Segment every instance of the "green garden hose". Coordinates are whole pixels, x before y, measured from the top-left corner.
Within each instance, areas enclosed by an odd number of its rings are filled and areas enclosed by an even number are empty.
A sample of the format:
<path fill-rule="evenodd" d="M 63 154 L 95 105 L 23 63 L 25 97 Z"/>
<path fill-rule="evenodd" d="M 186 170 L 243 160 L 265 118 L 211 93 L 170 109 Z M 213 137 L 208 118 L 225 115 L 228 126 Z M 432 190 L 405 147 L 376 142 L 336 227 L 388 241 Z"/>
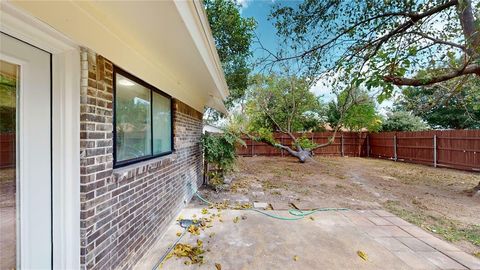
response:
<path fill-rule="evenodd" d="M 339 211 L 350 210 L 347 208 L 320 208 L 312 210 L 304 211 L 299 210 L 295 209 L 291 209 L 287 212 L 294 217 L 284 217 L 276 215 L 263 211 L 256 209 L 250 208 L 248 209 L 240 209 L 243 210 L 250 210 L 264 215 L 276 219 L 290 221 L 299 220 L 317 212 L 330 211 Z M 158 261 L 152 270 L 157 270 L 166 257 L 176 245 L 183 237 L 187 231 L 186 227 L 183 232 L 177 239 L 173 245 L 171 245 L 168 249 Z M 203 202 L 208 205 L 213 205 L 213 203 L 209 201 L 204 198 L 196 191 L 192 189 L 197 197 Z"/>
<path fill-rule="evenodd" d="M 303 211 L 295 209 L 291 209 L 287 212 L 294 217 L 284 217 L 268 213 L 257 209 L 250 208 L 248 209 L 241 209 L 244 210 L 249 210 L 257 212 L 269 217 L 281 220 L 285 220 L 289 221 L 298 220 L 302 219 L 317 212 L 334 211 L 341 211 L 350 210 L 347 208 L 320 208 L 312 210 Z M 213 203 L 207 200 L 201 196 L 198 192 L 199 191 L 195 191 L 194 194 L 203 202 L 209 205 L 213 205 Z"/>

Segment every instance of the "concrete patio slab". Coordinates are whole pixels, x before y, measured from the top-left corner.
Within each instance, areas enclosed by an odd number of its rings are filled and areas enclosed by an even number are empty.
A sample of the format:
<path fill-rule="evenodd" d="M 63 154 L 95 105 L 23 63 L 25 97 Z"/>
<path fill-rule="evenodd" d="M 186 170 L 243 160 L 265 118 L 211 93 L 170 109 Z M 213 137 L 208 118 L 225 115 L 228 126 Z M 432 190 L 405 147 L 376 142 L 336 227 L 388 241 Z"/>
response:
<path fill-rule="evenodd" d="M 414 226 L 376 225 L 368 219 L 374 217 L 395 217 L 387 212 L 357 211 L 317 212 L 312 217 L 294 221 L 287 221 L 274 219 L 253 211 L 231 210 L 223 210 L 219 212 L 223 222 L 214 217 L 213 226 L 202 231 L 199 236 L 188 233 L 181 239 L 180 243 L 195 245 L 198 239 L 203 242 L 205 264 L 201 265 L 184 265 L 190 259 L 173 257 L 163 262 L 160 269 L 215 269 L 215 263 L 220 264 L 222 269 L 368 269 L 476 269 L 479 260 L 460 251 L 450 250 L 449 245 L 426 232 L 422 234 L 412 228 L 422 229 Z M 176 234 L 183 230 L 176 224 L 172 224 L 164 237 L 157 242 L 138 264 L 136 269 L 151 269 L 177 238 Z M 201 215 L 201 208 L 187 208 L 180 213 L 183 218 L 192 218 L 209 217 L 213 213 L 218 214 L 216 209 L 210 210 L 208 215 Z M 287 211 L 266 211 L 270 213 L 290 218 Z M 402 228 L 408 226 L 408 230 L 424 237 L 420 239 Z M 358 250 L 367 255 L 367 261 L 358 256 Z M 425 234 L 437 240 L 429 239 Z M 359 220 L 367 224 L 359 224 Z"/>
<path fill-rule="evenodd" d="M 274 211 L 275 210 L 288 210 L 292 208 L 290 204 L 291 203 L 283 202 L 285 203 L 273 202 L 275 203 L 271 203 L 271 205 Z"/>
<path fill-rule="evenodd" d="M 416 252 L 419 254 L 423 256 L 429 260 L 431 262 L 443 270 L 451 270 L 455 269 L 456 270 L 460 270 L 467 269 L 466 267 L 462 265 L 445 255 L 440 252 L 436 251 L 432 252 Z"/>
<path fill-rule="evenodd" d="M 408 251 L 404 251 L 394 252 L 394 254 L 398 257 L 412 269 L 425 270 L 435 269 L 439 269 L 439 268 L 429 261 L 424 259 L 426 258 L 410 250 Z"/>
<path fill-rule="evenodd" d="M 413 251 L 428 251 L 432 252 L 436 250 L 435 249 L 424 242 L 420 240 L 413 237 L 400 237 L 397 239 L 403 243 L 403 244 L 407 246 Z"/>

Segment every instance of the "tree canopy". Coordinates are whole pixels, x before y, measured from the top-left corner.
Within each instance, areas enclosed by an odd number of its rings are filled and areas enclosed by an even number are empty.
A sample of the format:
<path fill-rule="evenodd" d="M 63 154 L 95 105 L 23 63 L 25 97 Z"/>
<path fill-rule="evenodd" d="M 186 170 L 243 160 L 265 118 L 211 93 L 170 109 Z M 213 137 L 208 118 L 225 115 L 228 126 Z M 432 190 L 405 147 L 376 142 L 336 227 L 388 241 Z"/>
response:
<path fill-rule="evenodd" d="M 403 90 L 401 98 L 395 102 L 395 107 L 400 110 L 409 111 L 425 120 L 428 124 L 434 128 L 451 129 L 480 129 L 480 80 L 472 79 L 465 81 L 459 78 L 446 82 L 428 87 L 421 87 L 419 88 L 409 87 Z"/>
<path fill-rule="evenodd" d="M 338 130 L 345 125 L 354 130 L 359 130 L 363 128 L 378 125 L 374 102 L 366 93 L 349 87 L 345 89 L 339 94 L 335 108 L 335 113 L 337 117 L 333 133 L 326 143 L 316 144 L 304 137 L 294 133 L 316 130 L 323 128 L 326 122 L 327 114 L 327 107 L 310 90 L 310 82 L 308 78 L 287 75 L 281 76 L 275 74 L 254 76 L 251 88 L 248 93 L 245 113 L 247 117 L 246 131 L 247 135 L 256 140 L 265 142 L 276 147 L 283 149 L 303 162 L 312 156 L 313 150 L 330 145 L 334 140 Z M 285 145 L 275 140 L 272 132 L 280 132 L 286 134 L 292 141 L 292 145 Z"/>
<path fill-rule="evenodd" d="M 252 76 L 252 84 L 246 106 L 246 112 L 250 119 L 250 130 L 255 130 L 263 128 L 273 131 L 298 132 L 308 131 L 315 128 L 324 123 L 324 107 L 318 98 L 310 91 L 309 83 L 304 79 L 292 76 L 285 77 L 274 74 L 267 75 L 269 76 L 258 75 Z"/>
<path fill-rule="evenodd" d="M 387 118 L 382 124 L 381 130 L 384 131 L 421 131 L 429 129 L 429 126 L 423 122 L 421 118 L 413 115 L 411 113 L 404 111 L 395 111 L 387 114 Z"/>
<path fill-rule="evenodd" d="M 375 0 L 327 0 L 323 1 L 305 0 L 294 7 L 278 4 L 271 14 L 271 18 L 275 23 L 278 33 L 283 39 L 285 49 L 270 54 L 269 64 L 293 60 L 301 61 L 304 68 L 304 73 L 314 78 L 329 71 L 341 71 L 352 74 L 351 83 L 357 86 L 363 84 L 369 89 L 380 89 L 380 100 L 391 96 L 395 86 L 418 86 L 429 85 L 465 76 L 472 76 L 479 80 L 480 73 L 480 0 L 434 0 L 430 1 L 396 0 L 379 1 Z M 420 72 L 435 68 L 438 72 Z"/>
<path fill-rule="evenodd" d="M 250 47 L 254 34 L 256 23 L 253 18 L 246 18 L 242 17 L 239 11 L 240 7 L 235 1 L 225 0 L 204 0 L 206 11 L 216 46 L 218 54 L 222 64 L 230 94 L 226 103 L 226 107 L 230 107 L 234 102 L 243 97 L 248 85 L 248 77 L 251 70 L 247 59 L 251 56 L 251 51 Z"/>
<path fill-rule="evenodd" d="M 355 96 L 351 99 L 352 103 L 344 113 L 343 119 L 341 119 L 341 114 L 340 110 L 341 108 L 347 100 L 348 91 L 344 90 L 338 95 L 336 100 L 330 102 L 328 106 L 328 121 L 333 127 L 339 125 L 353 131 L 361 131 L 362 129 L 366 129 L 370 131 L 378 131 L 381 126 L 381 116 L 377 113 L 375 101 L 366 92 L 357 88 L 352 91 L 351 95 Z"/>

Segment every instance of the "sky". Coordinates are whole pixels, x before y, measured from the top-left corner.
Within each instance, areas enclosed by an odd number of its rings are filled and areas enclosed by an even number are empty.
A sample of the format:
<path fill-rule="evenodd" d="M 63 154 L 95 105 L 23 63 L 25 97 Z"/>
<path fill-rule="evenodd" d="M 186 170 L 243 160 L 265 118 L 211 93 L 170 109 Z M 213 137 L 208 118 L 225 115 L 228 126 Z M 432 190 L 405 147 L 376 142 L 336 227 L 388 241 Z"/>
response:
<path fill-rule="evenodd" d="M 272 22 L 267 19 L 274 4 L 280 3 L 283 5 L 287 5 L 296 6 L 300 1 L 288 0 L 290 1 L 282 0 L 236 0 L 242 6 L 241 13 L 243 17 L 253 17 L 257 22 L 256 35 L 264 47 L 273 52 L 276 51 L 278 40 L 276 36 L 276 29 Z M 320 81 L 310 90 L 318 96 L 321 95 L 323 96 L 322 100 L 325 102 L 331 101 L 335 96 L 328 86 L 328 78 L 320 79 Z M 381 114 L 385 115 L 393 103 L 391 99 L 378 105 L 378 109 Z M 258 43 L 254 43 L 253 46 L 254 57 L 257 58 L 265 56 L 265 52 L 260 47 Z"/>

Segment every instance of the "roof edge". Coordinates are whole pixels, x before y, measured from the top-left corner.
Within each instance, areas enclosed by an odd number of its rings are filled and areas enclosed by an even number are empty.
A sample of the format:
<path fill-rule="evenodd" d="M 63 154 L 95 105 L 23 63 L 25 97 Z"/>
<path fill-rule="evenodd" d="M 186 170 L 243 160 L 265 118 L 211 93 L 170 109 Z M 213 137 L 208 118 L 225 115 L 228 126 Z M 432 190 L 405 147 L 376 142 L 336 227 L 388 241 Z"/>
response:
<path fill-rule="evenodd" d="M 217 51 L 204 6 L 200 0 L 194 0 L 192 1 L 174 1 L 177 8 L 199 51 L 202 56 L 207 67 L 215 83 L 217 89 L 211 89 L 218 93 L 211 93 L 214 95 L 224 100 L 228 97 L 229 92 L 221 62 Z"/>

